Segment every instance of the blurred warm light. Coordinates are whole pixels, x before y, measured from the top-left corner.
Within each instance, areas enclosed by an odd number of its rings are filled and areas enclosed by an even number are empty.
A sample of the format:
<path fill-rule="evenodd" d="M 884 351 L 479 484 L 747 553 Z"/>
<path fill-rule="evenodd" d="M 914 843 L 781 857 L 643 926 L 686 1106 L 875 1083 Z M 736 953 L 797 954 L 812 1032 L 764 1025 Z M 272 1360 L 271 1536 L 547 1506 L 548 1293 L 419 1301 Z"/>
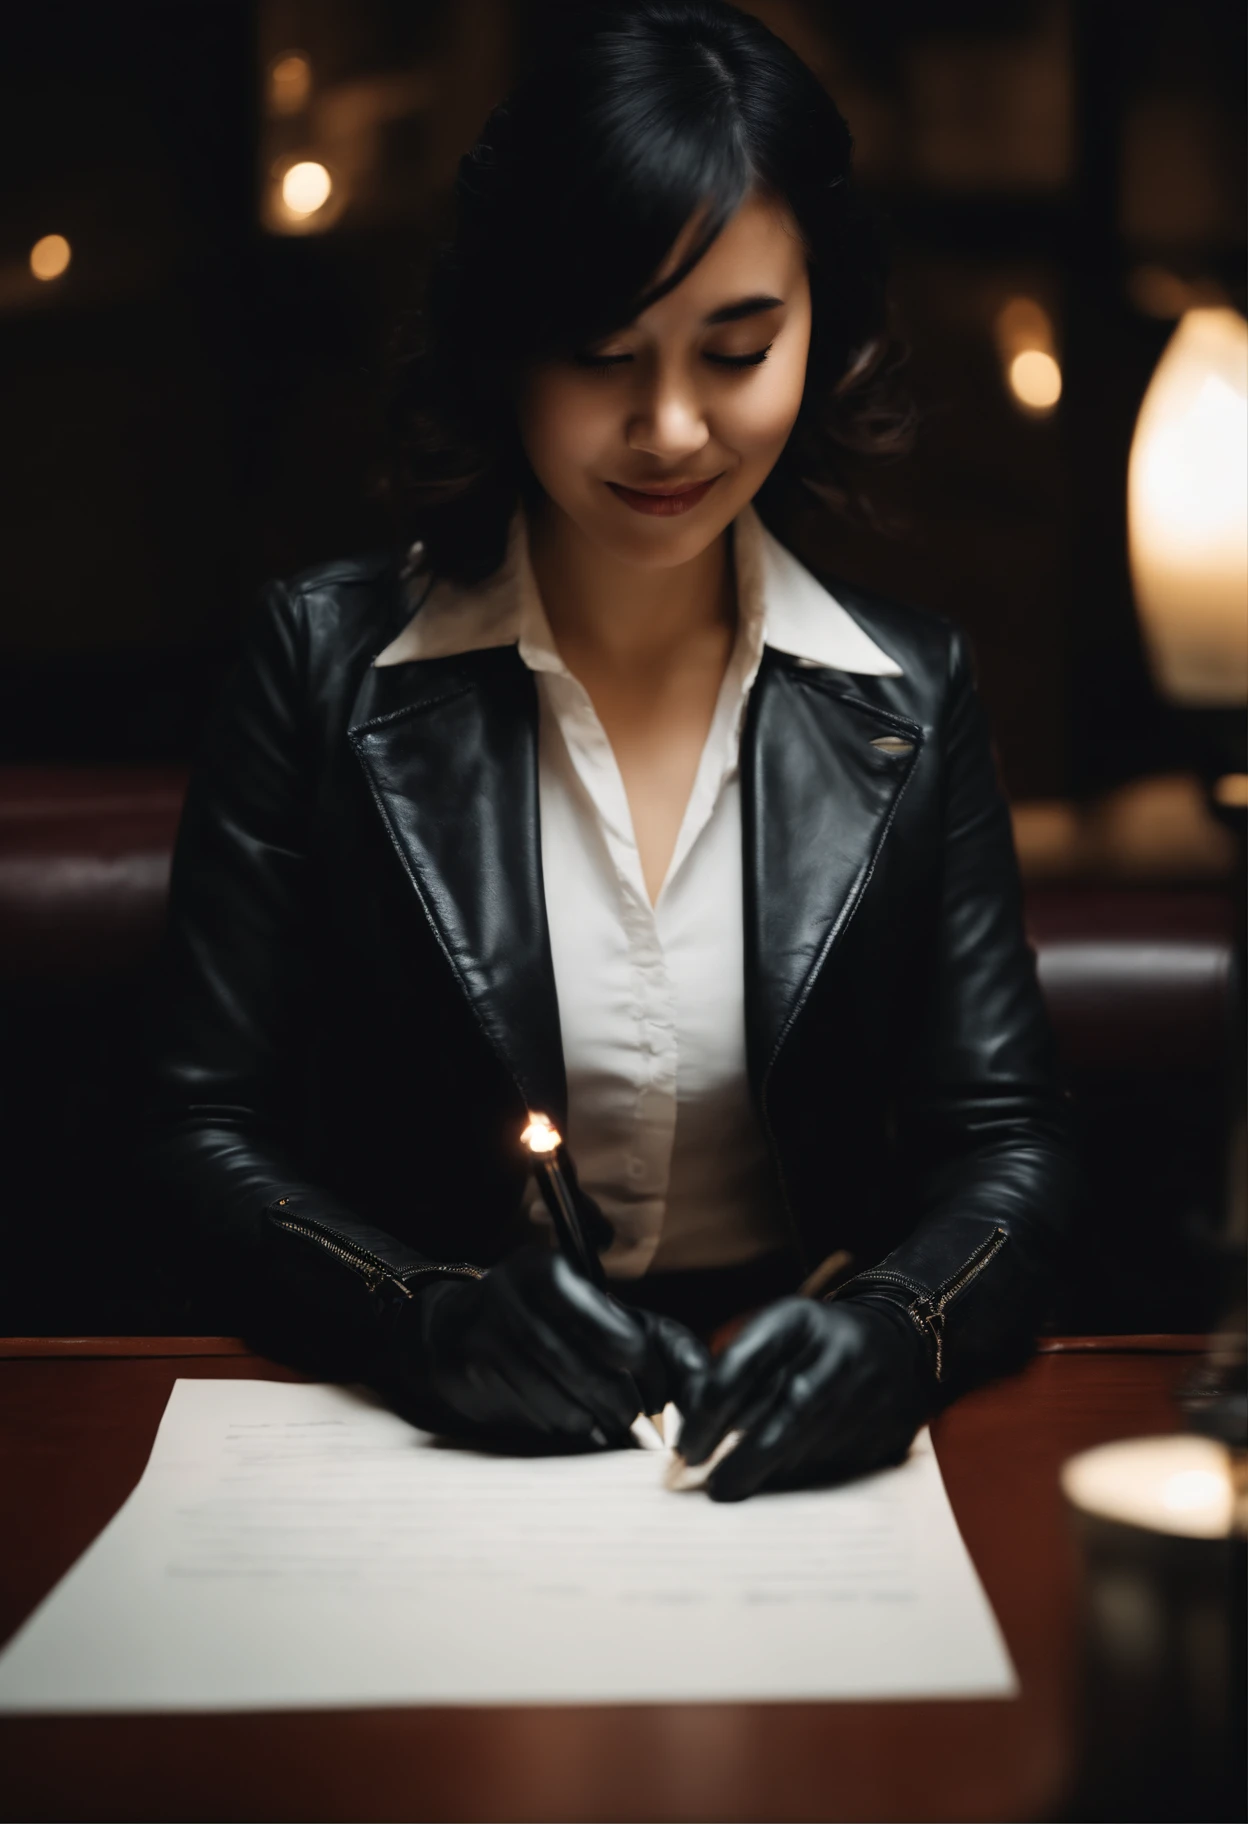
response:
<path fill-rule="evenodd" d="M 1230 832 L 1209 810 L 1204 790 L 1195 774 L 1150 776 L 1125 783 L 1085 808 L 1085 832 L 1090 851 L 1098 857 L 1104 870 L 1122 878 L 1206 877 L 1227 876 L 1236 866 L 1235 845 Z"/>
<path fill-rule="evenodd" d="M 1226 1449 L 1220 1443 L 1198 1436 L 1173 1436 L 1123 1441 L 1094 1448 L 1068 1460 L 1060 1474 L 1064 1493 L 1075 1506 L 1100 1517 L 1159 1532 L 1199 1538 L 1222 1538 L 1245 1529 L 1244 1501 L 1237 1494 Z"/>
<path fill-rule="evenodd" d="M 30 252 L 29 261 L 31 271 L 36 278 L 42 281 L 51 281 L 63 275 L 70 265 L 72 254 L 68 240 L 60 234 L 48 234 L 37 241 Z"/>
<path fill-rule="evenodd" d="M 1131 270 L 1126 283 L 1127 293 L 1134 306 L 1144 314 L 1164 320 L 1177 320 L 1187 310 L 1203 306 L 1221 307 L 1227 303 L 1226 291 L 1217 281 L 1207 276 L 1185 279 L 1167 268 L 1152 264 L 1143 264 Z"/>
<path fill-rule="evenodd" d="M 996 319 L 996 331 L 999 343 L 1007 357 L 1030 348 L 1051 349 L 1053 340 L 1052 323 L 1049 314 L 1037 300 L 1026 297 L 1013 297 L 1003 306 Z"/>
<path fill-rule="evenodd" d="M 1184 1469 L 1173 1473 L 1161 1483 L 1160 1496 L 1163 1507 L 1171 1513 L 1185 1513 L 1198 1510 L 1219 1509 L 1225 1504 L 1227 1476 L 1209 1469 Z"/>
<path fill-rule="evenodd" d="M 1128 498 L 1131 563 L 1136 598 L 1156 683 L 1165 696 L 1188 706 L 1227 706 L 1248 701 L 1248 321 L 1230 308 L 1199 308 L 1186 311 L 1165 350 L 1140 407 L 1130 456 Z"/>
<path fill-rule="evenodd" d="M 341 217 L 349 193 L 336 172 L 320 159 L 300 152 L 281 157 L 269 166 L 261 200 L 261 217 L 269 232 L 282 235 L 313 235 L 327 232 Z"/>
<path fill-rule="evenodd" d="M 1089 803 L 1077 806 L 1063 801 L 1029 801 L 1011 806 L 1015 838 L 1022 870 L 1028 879 L 1091 878 L 1126 880 L 1226 879 L 1239 864 L 1232 832 L 1210 811 L 1205 789 L 1196 774 L 1172 774 L 1135 779 Z M 1248 790 L 1248 776 L 1229 774 L 1228 779 L 1244 778 Z"/>
<path fill-rule="evenodd" d="M 282 176 L 280 183 L 280 194 L 283 207 L 292 218 L 303 220 L 315 214 L 329 201 L 334 185 L 327 167 L 317 161 L 305 160 L 291 165 Z"/>
<path fill-rule="evenodd" d="M 1011 811 L 1016 849 L 1025 877 L 1039 878 L 1076 872 L 1082 860 L 1082 826 L 1079 808 L 1065 801 L 1046 800 L 1012 803 Z"/>
<path fill-rule="evenodd" d="M 1143 313 L 1162 319 L 1178 319 L 1193 302 L 1192 287 L 1183 279 L 1167 269 L 1155 265 L 1145 264 L 1134 269 L 1129 276 L 1127 288 L 1132 301 Z"/>
<path fill-rule="evenodd" d="M 1021 405 L 1034 412 L 1046 412 L 1052 410 L 1060 398 L 1062 387 L 1060 367 L 1052 354 L 1040 349 L 1030 349 L 1018 353 L 1009 364 L 1009 380 L 1011 389 Z"/>
<path fill-rule="evenodd" d="M 1238 773 L 1229 773 L 1218 778 L 1213 787 L 1213 797 L 1216 803 L 1226 808 L 1235 809 L 1248 808 L 1248 774 Z"/>
<path fill-rule="evenodd" d="M 270 109 L 276 115 L 290 115 L 303 111 L 309 99 L 311 88 L 311 65 L 307 56 L 300 52 L 287 52 L 275 59 L 269 68 L 268 97 Z"/>
<path fill-rule="evenodd" d="M 1057 359 L 1052 321 L 1047 311 L 1036 299 L 1014 296 L 1003 306 L 996 318 L 995 333 L 1007 383 L 1016 402 L 1032 415 L 1048 415 L 1061 397 L 1062 382 L 1060 366 Z"/>

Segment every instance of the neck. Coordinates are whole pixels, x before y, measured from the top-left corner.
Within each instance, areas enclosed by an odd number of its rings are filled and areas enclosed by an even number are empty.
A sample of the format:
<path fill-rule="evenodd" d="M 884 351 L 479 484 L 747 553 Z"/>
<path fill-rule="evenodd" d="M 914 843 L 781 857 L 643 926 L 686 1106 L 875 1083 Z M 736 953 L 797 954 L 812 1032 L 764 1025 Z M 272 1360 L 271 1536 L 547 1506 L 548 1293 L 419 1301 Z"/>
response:
<path fill-rule="evenodd" d="M 706 549 L 684 564 L 660 568 L 635 566 L 588 538 L 553 502 L 547 501 L 529 515 L 530 554 L 535 577 L 556 643 L 569 664 L 573 653 L 592 657 L 620 671 L 651 670 L 712 631 L 732 628 L 735 616 L 735 592 L 727 531 L 719 535 Z"/>

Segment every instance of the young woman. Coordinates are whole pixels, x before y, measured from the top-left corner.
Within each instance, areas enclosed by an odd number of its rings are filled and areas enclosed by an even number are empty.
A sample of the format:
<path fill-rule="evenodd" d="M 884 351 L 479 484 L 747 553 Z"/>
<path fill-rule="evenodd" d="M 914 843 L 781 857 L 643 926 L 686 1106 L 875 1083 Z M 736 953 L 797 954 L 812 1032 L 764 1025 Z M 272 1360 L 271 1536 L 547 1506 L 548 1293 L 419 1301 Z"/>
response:
<path fill-rule="evenodd" d="M 716 0 L 647 1 L 584 16 L 489 123 L 461 168 L 456 239 L 442 257 L 398 409 L 403 496 L 420 541 L 405 568 L 385 558 L 327 564 L 269 592 L 192 784 L 178 844 L 160 1006 L 150 1160 L 194 1263 L 272 1350 L 373 1381 L 423 1425 L 513 1449 L 615 1446 L 638 1411 L 673 1397 L 686 1413 L 685 1455 L 701 1462 L 733 1428 L 746 1435 L 711 1477 L 712 1496 L 860 1472 L 899 1458 L 937 1400 L 1025 1355 L 1076 1195 L 1067 1123 L 1021 913 L 1011 837 L 964 639 L 948 622 L 816 578 L 767 528 L 789 499 L 833 495 L 845 453 L 885 436 L 888 363 L 880 266 L 854 199 L 847 127 L 808 69 L 757 22 Z M 563 1131 L 613 1297 L 597 1290 L 550 1249 L 518 1137 L 534 1109 Z M 694 1334 L 744 1310 L 755 1313 L 714 1365 Z"/>

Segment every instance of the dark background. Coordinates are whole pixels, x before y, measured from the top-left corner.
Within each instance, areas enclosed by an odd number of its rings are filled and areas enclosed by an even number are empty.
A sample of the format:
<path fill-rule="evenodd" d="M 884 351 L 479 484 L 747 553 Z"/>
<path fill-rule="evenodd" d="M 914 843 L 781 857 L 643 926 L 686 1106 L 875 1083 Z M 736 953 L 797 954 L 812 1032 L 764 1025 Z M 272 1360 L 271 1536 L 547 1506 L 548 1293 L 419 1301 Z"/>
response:
<path fill-rule="evenodd" d="M 260 581 L 315 561 L 386 541 L 377 417 L 390 333 L 442 228 L 456 160 L 537 41 L 568 9 L 531 0 L 174 0 L 6 9 L 0 116 L 9 194 L 0 228 L 0 370 L 4 583 L 0 622 L 0 760 L 183 761 Z M 1011 792 L 1019 800 L 1079 797 L 1182 762 L 1143 669 L 1124 561 L 1124 465 L 1137 403 L 1184 298 L 1220 293 L 1243 306 L 1244 6 L 1233 0 L 771 0 L 753 7 L 825 77 L 855 132 L 861 178 L 883 212 L 894 255 L 896 300 L 925 424 L 917 456 L 879 484 L 884 534 L 827 529 L 832 569 L 949 613 L 971 630 Z M 1052 416 L 1030 417 L 1011 398 L 993 328 L 1002 304 L 1015 295 L 1036 299 L 1050 315 L 1065 388 Z M 303 148 L 344 172 L 342 214 L 322 233 L 273 233 L 262 224 L 273 158 Z M 295 118 L 272 114 L 268 72 L 277 55 L 297 48 L 312 64 L 310 104 Z M 70 239 L 73 261 L 64 277 L 42 285 L 28 274 L 29 247 L 50 231 Z"/>

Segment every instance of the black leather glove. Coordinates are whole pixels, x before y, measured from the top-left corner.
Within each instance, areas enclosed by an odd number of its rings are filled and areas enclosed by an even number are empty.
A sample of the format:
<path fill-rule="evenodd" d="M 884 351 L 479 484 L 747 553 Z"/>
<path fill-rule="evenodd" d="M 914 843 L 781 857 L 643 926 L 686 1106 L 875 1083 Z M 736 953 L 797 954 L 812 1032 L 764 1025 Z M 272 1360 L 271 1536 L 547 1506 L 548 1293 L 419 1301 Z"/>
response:
<path fill-rule="evenodd" d="M 746 1435 L 710 1474 L 706 1490 L 715 1500 L 739 1500 L 761 1489 L 843 1480 L 901 1461 L 931 1404 L 934 1386 L 923 1340 L 903 1311 L 865 1300 L 828 1305 L 793 1296 L 766 1308 L 742 1330 L 700 1383 L 691 1387 L 679 1449 L 689 1464 L 702 1464 L 728 1432 L 741 1429 Z"/>
<path fill-rule="evenodd" d="M 536 1245 L 513 1254 L 479 1279 L 433 1278 L 415 1282 L 407 1308 L 397 1311 L 389 1354 L 406 1407 L 419 1424 L 443 1434 L 514 1451 L 559 1452 L 618 1446 L 628 1441 L 630 1424 L 639 1412 L 658 1412 L 669 1398 L 679 1404 L 711 1362 L 706 1348 L 677 1322 L 626 1310 L 574 1271 L 560 1255 Z"/>

